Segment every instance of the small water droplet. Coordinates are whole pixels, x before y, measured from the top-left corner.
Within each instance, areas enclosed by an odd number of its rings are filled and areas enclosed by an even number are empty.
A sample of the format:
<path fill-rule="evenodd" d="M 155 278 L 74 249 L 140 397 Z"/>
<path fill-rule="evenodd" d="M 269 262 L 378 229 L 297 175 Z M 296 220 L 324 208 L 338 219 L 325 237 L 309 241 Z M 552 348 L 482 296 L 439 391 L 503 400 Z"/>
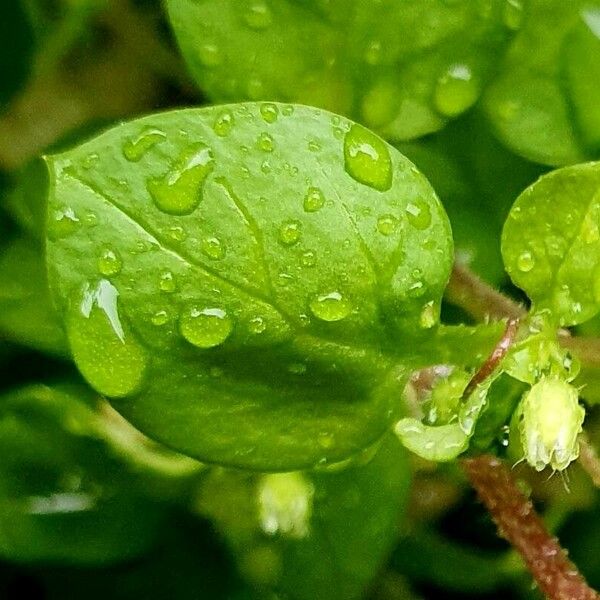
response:
<path fill-rule="evenodd" d="M 335 443 L 335 439 L 333 435 L 328 433 L 321 433 L 318 437 L 318 442 L 321 447 L 325 449 L 328 449 L 333 447 Z"/>
<path fill-rule="evenodd" d="M 316 212 L 324 206 L 325 202 L 325 198 L 323 193 L 320 188 L 314 187 L 309 187 L 304 199 L 303 205 L 305 212 Z"/>
<path fill-rule="evenodd" d="M 169 228 L 167 233 L 168 237 L 177 242 L 183 242 L 187 237 L 187 232 L 183 227 L 179 226 L 173 226 Z"/>
<path fill-rule="evenodd" d="M 98 223 L 98 219 L 97 215 L 93 212 L 92 211 L 88 211 L 83 217 L 83 222 L 86 226 L 91 227 L 95 227 Z"/>
<path fill-rule="evenodd" d="M 266 322 L 262 317 L 258 316 L 250 320 L 249 325 L 249 329 L 251 333 L 255 334 L 259 334 L 263 333 L 266 329 Z"/>
<path fill-rule="evenodd" d="M 71 207 L 62 207 L 52 212 L 48 222 L 48 237 L 53 241 L 69 236 L 76 230 L 80 222 L 74 211 Z"/>
<path fill-rule="evenodd" d="M 285 105 L 282 110 L 282 114 L 285 116 L 291 116 L 294 112 L 294 107 L 291 105 Z"/>
<path fill-rule="evenodd" d="M 535 265 L 535 259 L 531 252 L 525 251 L 518 256 L 517 261 L 517 268 L 521 271 L 525 273 L 531 271 Z"/>
<path fill-rule="evenodd" d="M 259 135 L 257 142 L 257 145 L 259 149 L 265 152 L 273 152 L 275 147 L 273 137 L 267 133 L 264 132 Z"/>
<path fill-rule="evenodd" d="M 292 282 L 294 278 L 291 274 L 284 272 L 282 272 L 278 274 L 277 282 L 279 286 L 284 287 L 288 285 Z"/>
<path fill-rule="evenodd" d="M 272 22 L 272 16 L 271 11 L 265 2 L 258 0 L 251 3 L 244 16 L 244 21 L 250 29 L 261 30 L 270 26 Z"/>
<path fill-rule="evenodd" d="M 407 214 L 408 220 L 411 225 L 417 229 L 424 230 L 430 226 L 432 218 L 431 214 L 431 210 L 427 202 L 419 198 L 413 202 L 410 202 L 405 209 Z"/>
<path fill-rule="evenodd" d="M 231 319 L 223 308 L 213 307 L 201 308 L 193 307 L 182 315 L 179 325 L 180 331 L 182 335 L 188 342 L 197 347 L 205 349 L 215 347 L 221 345 L 229 336 L 233 328 L 233 323 Z"/>
<path fill-rule="evenodd" d="M 455 117 L 462 113 L 473 105 L 476 101 L 479 95 L 479 86 L 469 66 L 464 64 L 453 64 L 441 75 L 436 84 L 434 95 L 434 103 L 437 110 L 442 114 L 449 117 Z"/>
<path fill-rule="evenodd" d="M 175 215 L 187 215 L 194 211 L 202 198 L 202 188 L 208 174 L 212 171 L 214 164 L 212 150 L 204 144 L 200 143 L 194 145 L 183 154 L 168 173 L 163 178 L 150 178 L 147 183 L 147 187 L 158 209 L 168 214 Z"/>
<path fill-rule="evenodd" d="M 505 0 L 503 12 L 503 21 L 506 27 L 514 31 L 520 29 L 523 19 L 523 11 L 522 0 Z"/>
<path fill-rule="evenodd" d="M 234 116 L 231 110 L 225 108 L 217 117 L 213 125 L 213 129 L 218 136 L 222 137 L 226 137 L 231 131 L 234 125 L 235 121 Z"/>
<path fill-rule="evenodd" d="M 367 45 L 364 56 L 364 59 L 366 63 L 372 66 L 379 64 L 381 60 L 382 50 L 382 46 L 380 40 L 371 40 Z"/>
<path fill-rule="evenodd" d="M 261 171 L 265 174 L 267 174 L 271 172 L 272 170 L 271 163 L 270 165 L 269 161 L 266 160 L 262 162 L 261 167 Z"/>
<path fill-rule="evenodd" d="M 263 119 L 268 123 L 273 123 L 278 119 L 279 111 L 277 105 L 273 103 L 263 103 L 260 107 L 260 112 Z"/>
<path fill-rule="evenodd" d="M 123 142 L 122 151 L 126 159 L 131 162 L 137 162 L 152 148 L 157 144 L 166 139 L 166 133 L 156 128 L 148 128 L 143 131 L 135 138 L 127 140 Z"/>
<path fill-rule="evenodd" d="M 309 151 L 313 152 L 317 152 L 321 150 L 321 146 L 319 142 L 315 140 L 310 140 L 308 143 L 308 147 Z"/>
<path fill-rule="evenodd" d="M 160 276 L 159 282 L 159 286 L 160 290 L 166 293 L 174 293 L 177 289 L 177 284 L 174 276 L 171 271 L 164 271 Z"/>
<path fill-rule="evenodd" d="M 436 307 L 434 301 L 428 301 L 423 307 L 420 315 L 419 322 L 421 328 L 425 329 L 429 329 L 435 325 L 437 321 L 437 316 Z"/>
<path fill-rule="evenodd" d="M 117 251 L 107 247 L 104 247 L 101 251 L 97 261 L 97 266 L 100 273 L 108 277 L 116 275 L 121 271 L 122 265 L 122 259 Z"/>
<path fill-rule="evenodd" d="M 214 260 L 218 260 L 222 259 L 225 255 L 225 248 L 219 239 L 215 237 L 209 237 L 202 240 L 201 247 L 202 252 L 208 257 Z"/>
<path fill-rule="evenodd" d="M 301 223 L 296 220 L 291 220 L 282 224 L 279 231 L 279 240 L 283 245 L 290 246 L 295 244 L 299 241 L 301 234 Z"/>
<path fill-rule="evenodd" d="M 311 250 L 306 250 L 302 255 L 301 261 L 302 261 L 303 266 L 308 267 L 314 267 L 316 263 L 316 254 L 315 252 Z"/>
<path fill-rule="evenodd" d="M 382 235 L 389 236 L 395 232 L 398 225 L 398 219 L 390 214 L 386 214 L 379 217 L 377 223 L 377 229 Z"/>
<path fill-rule="evenodd" d="M 344 137 L 344 151 L 345 169 L 350 176 L 357 181 L 380 191 L 389 190 L 392 184 L 392 168 L 391 159 L 386 143 L 367 129 L 355 123 Z"/>
<path fill-rule="evenodd" d="M 200 61 L 205 67 L 211 68 L 220 65 L 222 61 L 222 56 L 219 47 L 214 43 L 206 42 L 198 46 L 197 54 Z"/>
<path fill-rule="evenodd" d="M 341 293 L 337 291 L 333 291 L 328 293 L 318 295 L 310 301 L 309 306 L 312 313 L 318 318 L 324 321 L 331 322 L 342 320 L 350 314 L 351 306 Z"/>
<path fill-rule="evenodd" d="M 151 323 L 156 326 L 162 326 L 169 322 L 169 313 L 165 310 L 160 310 L 152 315 L 151 319 Z"/>

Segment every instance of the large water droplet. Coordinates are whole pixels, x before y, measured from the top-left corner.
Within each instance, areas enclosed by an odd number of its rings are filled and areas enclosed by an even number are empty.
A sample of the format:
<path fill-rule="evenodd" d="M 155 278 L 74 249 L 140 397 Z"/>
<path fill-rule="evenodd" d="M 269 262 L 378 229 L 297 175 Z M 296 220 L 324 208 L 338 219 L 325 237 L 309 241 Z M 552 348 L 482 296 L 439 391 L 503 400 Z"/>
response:
<path fill-rule="evenodd" d="M 213 169 L 214 161 L 211 149 L 204 144 L 200 143 L 194 145 L 184 153 L 169 172 L 162 178 L 152 178 L 148 180 L 147 187 L 157 207 L 165 213 L 175 215 L 187 215 L 194 211 L 201 199 L 203 185 L 208 175 Z"/>
<path fill-rule="evenodd" d="M 177 289 L 177 284 L 174 276 L 171 271 L 164 271 L 160 276 L 159 282 L 159 286 L 160 290 L 166 293 L 174 293 Z"/>
<path fill-rule="evenodd" d="M 260 107 L 260 112 L 263 119 L 268 123 L 273 123 L 278 119 L 279 111 L 277 105 L 273 103 L 263 103 Z"/>
<path fill-rule="evenodd" d="M 293 245 L 299 241 L 301 234 L 301 223 L 296 220 L 291 220 L 282 224 L 279 231 L 279 241 L 284 245 L 289 246 Z"/>
<path fill-rule="evenodd" d="M 132 162 L 137 162 L 153 147 L 160 142 L 166 139 L 166 134 L 161 130 L 154 128 L 148 128 L 141 133 L 137 138 L 127 140 L 123 143 L 122 150 L 126 159 Z"/>
<path fill-rule="evenodd" d="M 394 216 L 390 214 L 386 214 L 379 217 L 377 223 L 377 229 L 382 235 L 389 236 L 393 234 L 396 230 L 398 225 L 398 219 Z"/>
<path fill-rule="evenodd" d="M 535 259 L 531 252 L 525 251 L 518 256 L 517 261 L 517 268 L 521 271 L 525 273 L 530 271 L 534 268 L 535 264 Z"/>
<path fill-rule="evenodd" d="M 226 137 L 231 131 L 234 125 L 235 121 L 234 116 L 231 110 L 225 109 L 218 115 L 213 125 L 213 129 L 218 136 L 222 137 Z"/>
<path fill-rule="evenodd" d="M 122 260 L 118 252 L 108 247 L 102 249 L 97 261 L 98 270 L 101 274 L 108 277 L 116 275 L 121 271 L 122 265 Z"/>
<path fill-rule="evenodd" d="M 222 259 L 225 255 L 225 248 L 219 239 L 215 237 L 209 237 L 202 240 L 201 247 L 202 253 L 213 260 L 218 260 Z"/>
<path fill-rule="evenodd" d="M 425 230 L 430 226 L 432 218 L 431 214 L 431 210 L 427 202 L 419 198 L 419 199 L 409 203 L 406 207 L 406 211 L 409 223 L 418 230 Z"/>
<path fill-rule="evenodd" d="M 244 16 L 244 20 L 248 27 L 257 30 L 266 29 L 272 22 L 272 15 L 270 10 L 266 3 L 263 1 L 256 0 L 250 4 Z"/>
<path fill-rule="evenodd" d="M 455 117 L 462 113 L 473 105 L 477 100 L 479 93 L 479 86 L 473 75 L 471 70 L 466 64 L 454 64 L 449 67 L 445 73 L 441 75 L 437 82 L 434 94 L 434 103 L 437 110 L 442 114 L 449 117 Z"/>
<path fill-rule="evenodd" d="M 380 191 L 388 190 L 392 184 L 392 168 L 391 159 L 386 143 L 367 129 L 355 123 L 344 137 L 344 150 L 345 168 L 349 175 L 357 181 Z"/>
<path fill-rule="evenodd" d="M 221 308 L 213 307 L 201 308 L 193 307 L 181 316 L 179 325 L 182 336 L 190 343 L 200 348 L 206 349 L 218 346 L 224 342 L 229 336 L 233 328 L 233 322 L 226 312 Z"/>
<path fill-rule="evenodd" d="M 350 314 L 351 306 L 341 293 L 337 291 L 333 291 L 328 293 L 318 295 L 310 301 L 309 306 L 312 313 L 318 318 L 324 321 L 332 322 L 341 320 L 345 318 Z"/>
<path fill-rule="evenodd" d="M 304 199 L 303 205 L 305 212 L 316 212 L 324 206 L 325 202 L 325 198 L 323 193 L 320 188 L 314 187 L 309 187 Z"/>
<path fill-rule="evenodd" d="M 94 289 L 89 285 L 85 286 L 81 300 L 72 304 L 67 319 L 67 329 L 72 355 L 80 370 L 89 383 L 99 392 L 110 397 L 122 397 L 130 395 L 139 390 L 144 380 L 148 361 L 147 355 L 144 349 L 122 322 L 119 316 L 117 302 L 119 294 L 116 288 L 107 280 L 102 279 Z"/>

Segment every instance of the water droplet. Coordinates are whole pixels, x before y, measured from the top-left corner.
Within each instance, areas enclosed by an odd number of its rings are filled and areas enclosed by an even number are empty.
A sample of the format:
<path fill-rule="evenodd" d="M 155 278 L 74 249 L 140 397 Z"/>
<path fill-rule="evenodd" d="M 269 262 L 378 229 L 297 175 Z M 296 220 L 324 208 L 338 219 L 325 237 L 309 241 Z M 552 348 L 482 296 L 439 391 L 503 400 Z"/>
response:
<path fill-rule="evenodd" d="M 187 232 L 183 227 L 179 226 L 173 226 L 169 228 L 167 235 L 174 241 L 179 242 L 183 242 L 187 237 Z"/>
<path fill-rule="evenodd" d="M 277 105 L 273 103 L 263 103 L 260 107 L 260 112 L 263 119 L 268 123 L 273 123 L 277 120 L 279 112 Z"/>
<path fill-rule="evenodd" d="M 225 109 L 218 115 L 213 125 L 213 129 L 218 136 L 222 137 L 226 137 L 231 131 L 234 125 L 235 121 L 232 111 L 228 109 Z"/>
<path fill-rule="evenodd" d="M 396 230 L 398 223 L 398 219 L 391 214 L 387 214 L 379 217 L 377 223 L 377 229 L 382 235 L 389 236 L 393 234 Z"/>
<path fill-rule="evenodd" d="M 313 152 L 317 152 L 321 150 L 321 146 L 319 142 L 315 140 L 310 140 L 308 143 L 308 147 L 309 151 Z"/>
<path fill-rule="evenodd" d="M 97 225 L 98 223 L 98 218 L 96 214 L 94 212 L 88 211 L 83 217 L 83 221 L 85 225 L 89 227 L 93 227 Z"/>
<path fill-rule="evenodd" d="M 367 45 L 364 56 L 364 59 L 366 63 L 372 66 L 379 64 L 381 60 L 382 48 L 381 42 L 378 40 L 371 40 Z"/>
<path fill-rule="evenodd" d="M 460 114 L 472 106 L 476 101 L 479 95 L 479 86 L 473 75 L 470 67 L 464 64 L 454 64 L 449 67 L 445 73 L 441 75 L 437 82 L 434 94 L 434 103 L 437 110 L 442 114 L 449 117 L 454 117 Z"/>
<path fill-rule="evenodd" d="M 173 274 L 171 271 L 164 271 L 160 276 L 159 282 L 159 286 L 160 290 L 166 293 L 174 293 L 177 289 L 177 284 Z"/>
<path fill-rule="evenodd" d="M 208 257 L 214 260 L 218 260 L 222 259 L 225 255 L 225 248 L 219 239 L 215 237 L 209 237 L 202 240 L 201 247 L 202 252 Z"/>
<path fill-rule="evenodd" d="M 321 433 L 318 437 L 318 442 L 321 447 L 325 449 L 328 449 L 333 447 L 335 443 L 335 437 L 331 434 L 325 433 Z"/>
<path fill-rule="evenodd" d="M 271 172 L 272 170 L 271 163 L 270 165 L 269 161 L 266 160 L 262 162 L 261 167 L 261 171 L 265 174 L 267 174 Z"/>
<path fill-rule="evenodd" d="M 292 115 L 294 111 L 294 107 L 291 105 L 285 105 L 282 110 L 282 114 L 285 116 L 290 116 Z"/>
<path fill-rule="evenodd" d="M 301 223 L 296 220 L 291 220 L 282 224 L 279 231 L 279 241 L 284 245 L 289 246 L 293 245 L 299 241 L 301 234 Z"/>
<path fill-rule="evenodd" d="M 535 259 L 531 252 L 525 251 L 518 256 L 517 261 L 517 268 L 521 271 L 525 273 L 531 271 L 535 265 Z"/>
<path fill-rule="evenodd" d="M 222 56 L 219 48 L 216 44 L 207 42 L 200 45 L 197 50 L 198 58 L 202 64 L 206 67 L 210 68 L 218 66 L 222 61 Z"/>
<path fill-rule="evenodd" d="M 233 328 L 233 322 L 224 309 L 211 307 L 201 309 L 193 307 L 181 316 L 179 327 L 182 336 L 190 343 L 197 347 L 205 349 L 215 347 L 223 343 L 229 336 Z"/>
<path fill-rule="evenodd" d="M 161 130 L 154 128 L 149 128 L 141 132 L 139 136 L 133 139 L 126 140 L 123 144 L 122 149 L 123 154 L 128 161 L 133 162 L 137 162 L 153 147 L 160 142 L 166 139 L 166 134 Z"/>
<path fill-rule="evenodd" d="M 249 7 L 244 16 L 244 20 L 248 27 L 257 30 L 265 29 L 271 25 L 272 21 L 272 15 L 270 10 L 266 3 L 262 1 L 254 1 Z"/>
<path fill-rule="evenodd" d="M 430 226 L 432 218 L 431 214 L 431 210 L 427 202 L 421 199 L 418 199 L 413 202 L 410 202 L 405 209 L 407 214 L 408 220 L 411 225 L 417 229 L 424 230 Z"/>
<path fill-rule="evenodd" d="M 302 254 L 302 258 L 301 258 L 303 266 L 307 267 L 311 267 L 315 266 L 316 262 L 316 256 L 315 252 L 311 250 L 307 250 Z"/>
<path fill-rule="evenodd" d="M 119 316 L 117 303 L 119 292 L 108 280 L 103 279 L 93 288 L 87 284 L 79 301 L 72 304 L 67 320 L 67 329 L 72 355 L 80 370 L 89 383 L 99 392 L 110 397 L 124 397 L 139 391 L 144 380 L 148 362 L 145 350 L 129 331 Z"/>
<path fill-rule="evenodd" d="M 48 237 L 53 241 L 69 236 L 76 230 L 79 224 L 79 219 L 71 207 L 63 207 L 52 212 L 48 222 Z"/>
<path fill-rule="evenodd" d="M 350 314 L 351 306 L 349 302 L 343 297 L 341 293 L 337 291 L 318 295 L 311 300 L 309 304 L 312 313 L 318 318 L 324 321 L 331 322 L 342 320 Z"/>
<path fill-rule="evenodd" d="M 194 145 L 186 152 L 180 158 L 169 172 L 163 178 L 152 178 L 148 180 L 147 187 L 158 209 L 168 214 L 175 215 L 187 215 L 194 211 L 201 199 L 203 185 L 214 164 L 213 154 L 210 148 L 204 144 L 200 143 Z"/>
<path fill-rule="evenodd" d="M 503 20 L 506 27 L 514 31 L 518 30 L 521 26 L 523 18 L 523 11 L 522 0 L 505 0 L 503 12 Z"/>
<path fill-rule="evenodd" d="M 121 257 L 117 251 L 107 247 L 106 247 L 101 250 L 100 256 L 97 261 L 97 266 L 100 273 L 108 277 L 116 275 L 121 271 L 122 265 Z"/>
<path fill-rule="evenodd" d="M 273 137 L 267 133 L 263 131 L 260 135 L 257 141 L 257 145 L 259 149 L 265 152 L 273 152 L 275 147 Z"/>
<path fill-rule="evenodd" d="M 162 326 L 166 324 L 169 320 L 169 313 L 165 310 L 160 310 L 152 315 L 151 320 L 152 324 L 156 326 Z"/>
<path fill-rule="evenodd" d="M 293 276 L 288 273 L 284 272 L 282 272 L 278 274 L 277 282 L 281 287 L 285 287 L 290 284 L 293 280 Z"/>
<path fill-rule="evenodd" d="M 392 168 L 391 159 L 386 143 L 367 129 L 355 123 L 344 137 L 344 150 L 345 168 L 349 175 L 357 181 L 380 191 L 388 190 L 392 184 Z"/>
<path fill-rule="evenodd" d="M 325 202 L 325 198 L 322 191 L 316 187 L 309 187 L 304 199 L 303 207 L 306 212 L 316 212 L 324 206 Z"/>
<path fill-rule="evenodd" d="M 259 334 L 263 333 L 266 329 L 266 323 L 263 318 L 259 316 L 254 318 L 250 320 L 249 325 L 249 329 L 251 333 L 255 334 Z"/>
<path fill-rule="evenodd" d="M 429 301 L 422 308 L 419 320 L 420 327 L 424 329 L 429 329 L 435 325 L 437 321 L 437 316 L 436 307 L 434 301 Z"/>

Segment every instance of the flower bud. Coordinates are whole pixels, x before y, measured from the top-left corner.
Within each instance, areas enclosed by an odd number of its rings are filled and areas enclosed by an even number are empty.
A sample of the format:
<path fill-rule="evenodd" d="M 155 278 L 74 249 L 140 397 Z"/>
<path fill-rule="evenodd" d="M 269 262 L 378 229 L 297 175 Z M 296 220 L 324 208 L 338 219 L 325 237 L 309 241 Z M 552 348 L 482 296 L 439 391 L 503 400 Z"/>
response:
<path fill-rule="evenodd" d="M 578 392 L 573 386 L 559 379 L 548 377 L 540 380 L 524 395 L 519 408 L 521 413 L 519 428 L 524 455 L 528 463 L 539 472 L 549 465 L 556 470 L 564 470 L 579 454 L 579 446 L 577 438 L 582 429 L 585 411 L 578 401 Z"/>

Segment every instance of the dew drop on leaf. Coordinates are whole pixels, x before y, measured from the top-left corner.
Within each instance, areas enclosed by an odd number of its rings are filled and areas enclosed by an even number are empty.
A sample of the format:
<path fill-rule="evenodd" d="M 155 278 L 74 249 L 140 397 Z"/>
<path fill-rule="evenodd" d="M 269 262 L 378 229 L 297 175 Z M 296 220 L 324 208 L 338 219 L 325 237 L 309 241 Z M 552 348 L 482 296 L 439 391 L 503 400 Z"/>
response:
<path fill-rule="evenodd" d="M 377 223 L 377 229 L 382 235 L 389 236 L 393 234 L 396 230 L 398 223 L 397 218 L 390 214 L 386 214 L 379 217 Z"/>
<path fill-rule="evenodd" d="M 156 128 L 151 128 L 144 130 L 137 138 L 125 140 L 122 147 L 123 154 L 128 161 L 133 162 L 137 162 L 153 147 L 160 142 L 166 139 L 166 135 L 163 131 Z"/>
<path fill-rule="evenodd" d="M 316 263 L 316 256 L 315 252 L 311 250 L 307 250 L 302 254 L 301 261 L 304 267 L 314 267 Z"/>
<path fill-rule="evenodd" d="M 165 271 L 160 275 L 159 284 L 159 289 L 166 293 L 174 293 L 177 289 L 177 284 L 173 274 L 171 271 Z"/>
<path fill-rule="evenodd" d="M 382 43 L 378 40 L 371 40 L 367 45 L 364 56 L 364 59 L 367 64 L 373 66 L 379 64 L 381 60 L 382 48 Z"/>
<path fill-rule="evenodd" d="M 344 153 L 345 169 L 350 176 L 357 181 L 380 191 L 388 190 L 392 184 L 392 168 L 390 155 L 385 142 L 367 129 L 355 123 L 346 134 L 344 138 Z"/>
<path fill-rule="evenodd" d="M 265 152 L 273 152 L 275 146 L 274 141 L 272 136 L 265 132 L 264 132 L 259 135 L 257 142 L 257 145 L 259 149 Z"/>
<path fill-rule="evenodd" d="M 203 239 L 201 245 L 201 250 L 205 255 L 213 260 L 218 260 L 222 259 L 225 255 L 225 249 L 223 245 L 219 239 L 215 237 L 210 237 Z"/>
<path fill-rule="evenodd" d="M 318 318 L 324 321 L 331 322 L 342 320 L 350 314 L 351 306 L 341 293 L 337 291 L 333 291 L 328 293 L 318 295 L 311 300 L 309 306 L 312 313 Z"/>
<path fill-rule="evenodd" d="M 152 324 L 156 326 L 162 326 L 166 324 L 169 320 L 169 316 L 166 310 L 160 310 L 152 315 L 151 320 Z"/>
<path fill-rule="evenodd" d="M 316 212 L 323 207 L 325 202 L 325 198 L 323 192 L 319 188 L 315 187 L 309 187 L 304 199 L 303 205 L 305 212 Z"/>
<path fill-rule="evenodd" d="M 270 103 L 263 103 L 260 107 L 260 112 L 262 117 L 265 122 L 269 123 L 273 123 L 277 120 L 279 112 L 277 105 Z"/>
<path fill-rule="evenodd" d="M 64 207 L 51 213 L 47 227 L 47 233 L 50 240 L 55 241 L 68 236 L 75 232 L 80 222 L 72 208 L 68 207 Z"/>
<path fill-rule="evenodd" d="M 122 260 L 118 252 L 110 248 L 107 247 L 102 249 L 97 262 L 98 269 L 101 274 L 108 277 L 116 275 L 122 270 Z"/>
<path fill-rule="evenodd" d="M 183 227 L 179 226 L 174 226 L 168 229 L 167 235 L 174 241 L 179 242 L 184 241 L 187 237 L 187 232 Z"/>
<path fill-rule="evenodd" d="M 440 76 L 436 85 L 434 95 L 434 103 L 437 110 L 442 114 L 449 117 L 454 117 L 459 115 L 472 106 L 477 100 L 479 93 L 479 86 L 475 79 L 471 70 L 466 64 L 452 64 L 445 73 Z"/>
<path fill-rule="evenodd" d="M 270 26 L 272 22 L 272 14 L 267 4 L 262 1 L 255 1 L 251 3 L 246 12 L 244 18 L 246 25 L 252 29 L 261 30 Z"/>
<path fill-rule="evenodd" d="M 425 230 L 431 225 L 431 211 L 429 205 L 421 199 L 417 199 L 406 206 L 407 217 L 410 224 L 418 230 Z"/>
<path fill-rule="evenodd" d="M 523 9 L 522 0 L 505 0 L 503 11 L 503 21 L 506 27 L 514 31 L 518 30 L 521 26 L 523 18 Z"/>
<path fill-rule="evenodd" d="M 67 320 L 67 329 L 72 355 L 82 373 L 88 381 L 98 392 L 113 397 L 122 397 L 130 395 L 139 390 L 144 380 L 148 362 L 146 351 L 122 322 L 119 315 L 117 303 L 119 292 L 109 281 L 103 279 L 93 288 L 89 283 L 85 286 L 82 296 L 71 306 Z"/>
<path fill-rule="evenodd" d="M 226 137 L 231 131 L 234 125 L 235 121 L 232 111 L 228 109 L 224 109 L 217 117 L 213 125 L 213 129 L 218 136 L 222 137 Z"/>
<path fill-rule="evenodd" d="M 215 67 L 221 64 L 222 60 L 222 56 L 219 47 L 213 43 L 206 42 L 198 47 L 197 54 L 198 58 L 202 65 L 209 68 Z"/>
<path fill-rule="evenodd" d="M 262 317 L 258 316 L 250 320 L 249 325 L 249 329 L 251 333 L 255 334 L 259 334 L 263 333 L 266 329 L 266 325 L 265 321 Z"/>
<path fill-rule="evenodd" d="M 165 213 L 173 215 L 187 215 L 194 211 L 202 198 L 202 188 L 207 176 L 211 172 L 214 165 L 213 151 L 205 144 L 199 143 L 194 145 L 178 159 L 169 172 L 163 178 L 150 178 L 147 183 L 148 189 L 158 209 Z"/>
<path fill-rule="evenodd" d="M 200 308 L 193 307 L 182 315 L 179 325 L 180 331 L 182 335 L 188 342 L 197 347 L 205 349 L 215 347 L 223 343 L 229 336 L 233 327 L 233 322 L 226 312 L 223 308 L 213 307 Z"/>
<path fill-rule="evenodd" d="M 535 265 L 535 259 L 531 252 L 527 251 L 522 252 L 517 259 L 517 268 L 521 271 L 525 273 L 531 271 Z"/>
<path fill-rule="evenodd" d="M 301 223 L 296 220 L 292 220 L 286 222 L 281 225 L 279 232 L 279 238 L 280 243 L 284 245 L 289 246 L 293 245 L 299 241 L 301 233 Z"/>

